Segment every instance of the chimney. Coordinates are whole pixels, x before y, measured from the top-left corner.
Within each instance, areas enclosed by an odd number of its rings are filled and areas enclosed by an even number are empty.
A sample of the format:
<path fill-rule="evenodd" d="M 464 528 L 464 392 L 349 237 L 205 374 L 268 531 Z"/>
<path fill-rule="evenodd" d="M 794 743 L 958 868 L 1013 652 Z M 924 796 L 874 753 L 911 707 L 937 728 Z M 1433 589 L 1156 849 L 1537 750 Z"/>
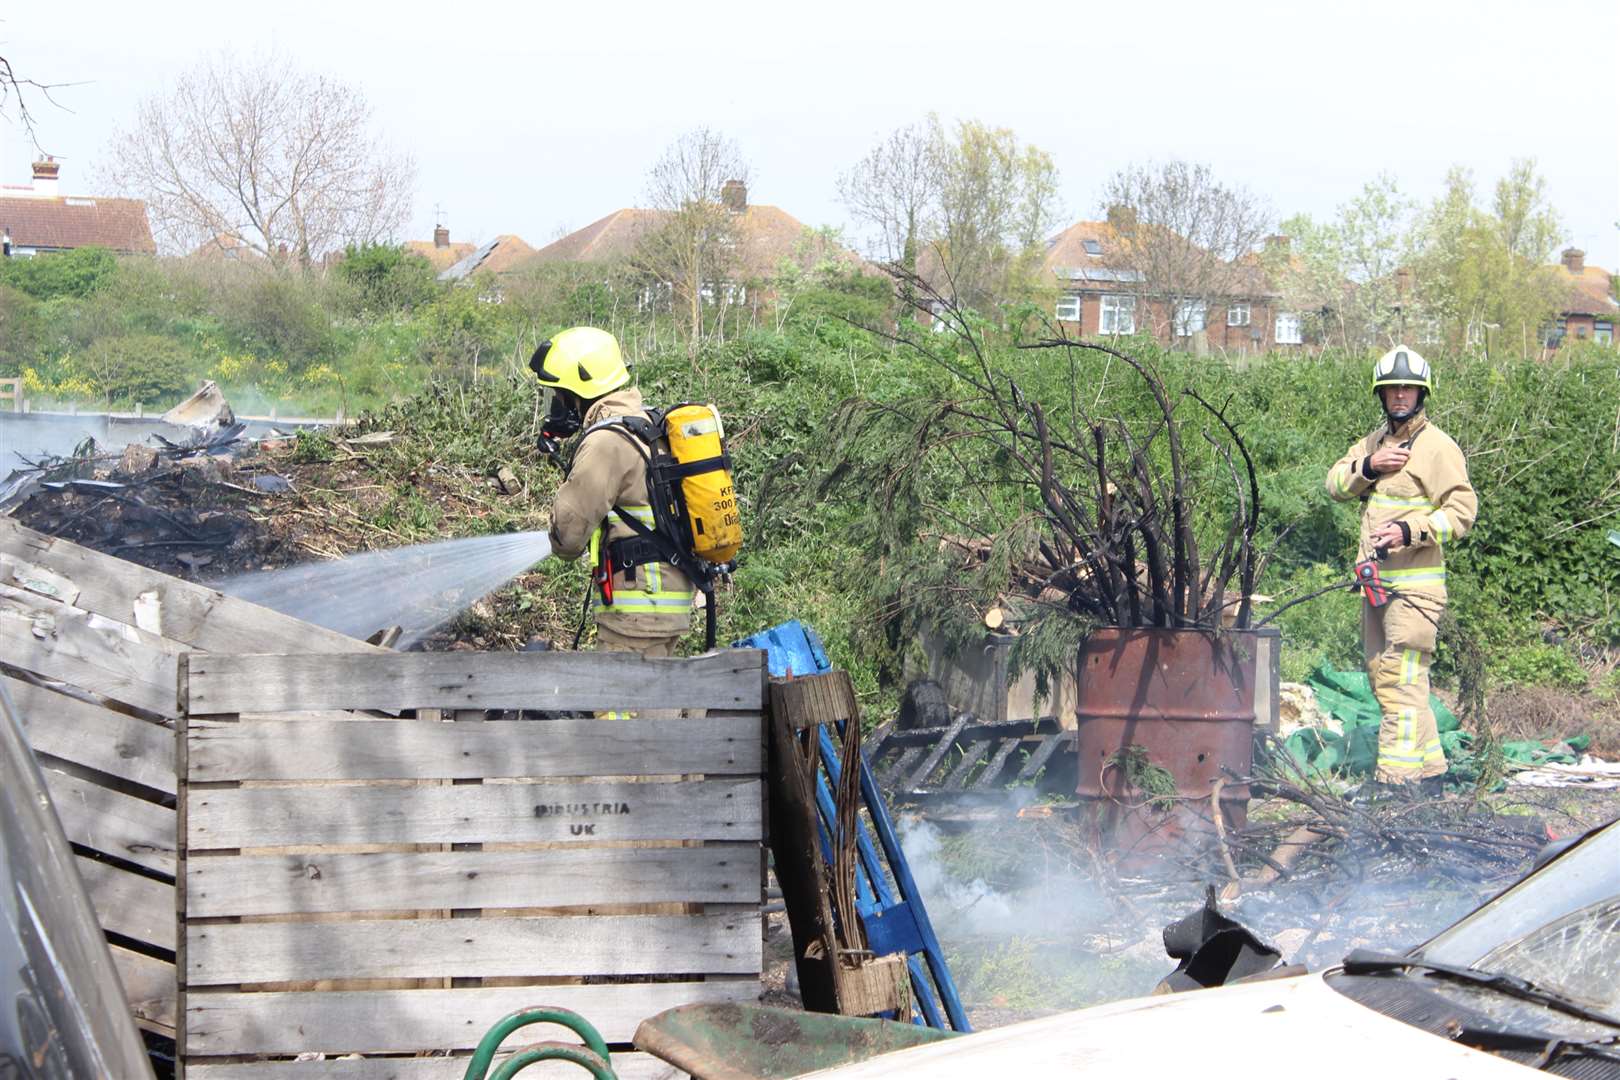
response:
<path fill-rule="evenodd" d="M 1573 274 L 1578 275 L 1583 274 L 1585 251 L 1571 247 L 1563 250 L 1561 256 L 1562 265 Z"/>
<path fill-rule="evenodd" d="M 733 179 L 723 182 L 721 189 L 721 201 L 726 209 L 734 213 L 741 213 L 746 210 L 748 202 L 747 197 L 747 187 L 744 181 Z"/>
<path fill-rule="evenodd" d="M 448 247 L 450 243 L 449 231 L 446 225 L 436 225 L 433 234 L 433 244 L 436 249 L 440 249 Z"/>
<path fill-rule="evenodd" d="M 32 166 L 33 194 L 39 197 L 56 197 L 58 193 L 58 180 L 60 165 L 48 154 L 43 160 L 35 161 Z"/>

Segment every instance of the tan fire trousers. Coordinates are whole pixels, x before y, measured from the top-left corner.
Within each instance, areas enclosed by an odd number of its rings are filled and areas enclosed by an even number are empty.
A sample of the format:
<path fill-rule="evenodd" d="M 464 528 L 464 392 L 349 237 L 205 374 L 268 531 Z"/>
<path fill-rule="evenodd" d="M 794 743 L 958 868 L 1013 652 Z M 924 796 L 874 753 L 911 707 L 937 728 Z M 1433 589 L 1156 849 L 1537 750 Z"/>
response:
<path fill-rule="evenodd" d="M 1362 602 L 1362 628 L 1366 665 L 1371 685 L 1382 710 L 1376 779 L 1388 783 L 1408 783 L 1447 772 L 1447 763 L 1439 738 L 1436 721 L 1430 705 L 1430 670 L 1436 639 L 1436 624 L 1444 607 L 1444 598 L 1414 593 L 1410 599 L 1394 599 L 1380 609 Z"/>
<path fill-rule="evenodd" d="M 596 629 L 596 648 L 601 651 L 635 652 L 649 658 L 669 658 L 674 657 L 682 635 L 666 637 L 635 637 L 619 633 L 598 622 Z M 681 710 L 645 710 L 596 712 L 597 719 L 677 719 L 682 717 Z"/>

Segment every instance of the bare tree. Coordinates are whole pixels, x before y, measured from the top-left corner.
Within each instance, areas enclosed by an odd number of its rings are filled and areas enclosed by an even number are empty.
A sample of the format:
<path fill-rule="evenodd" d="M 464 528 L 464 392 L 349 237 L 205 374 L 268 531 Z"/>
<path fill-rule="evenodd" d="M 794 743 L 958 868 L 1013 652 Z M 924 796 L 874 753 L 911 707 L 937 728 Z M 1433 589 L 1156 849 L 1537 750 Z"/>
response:
<path fill-rule="evenodd" d="M 940 136 L 938 120 L 930 116 L 928 121 L 897 129 L 837 180 L 840 199 L 856 219 L 872 227 L 877 233 L 875 253 L 909 273 L 916 273 L 918 252 L 928 233 L 936 209 L 940 184 L 937 156 Z"/>
<path fill-rule="evenodd" d="M 1401 269 L 1410 259 L 1415 203 L 1401 192 L 1394 178 L 1386 174 L 1366 183 L 1358 195 L 1337 207 L 1333 219 L 1319 223 L 1306 214 L 1295 215 L 1279 226 L 1289 239 L 1288 246 L 1266 250 L 1264 262 L 1269 276 L 1277 283 L 1287 307 L 1302 313 L 1323 342 L 1336 339 L 1347 348 L 1386 347 L 1403 338 L 1411 298 L 1405 294 Z"/>
<path fill-rule="evenodd" d="M 740 208 L 727 205 L 724 188 L 728 182 L 748 183 L 748 168 L 735 141 L 707 128 L 700 128 L 684 134 L 668 146 L 647 175 L 647 197 L 652 208 L 660 213 L 660 222 L 643 236 L 633 259 L 637 266 L 659 283 L 670 284 L 677 307 L 687 319 L 689 351 L 694 357 L 704 335 L 704 307 L 706 300 L 725 308 L 739 263 Z"/>
<path fill-rule="evenodd" d="M 980 308 L 1020 291 L 1029 270 L 1038 262 L 1042 243 L 1060 215 L 1057 171 L 1047 152 L 1019 142 L 1012 131 L 965 120 L 949 130 L 932 114 L 924 122 L 896 131 L 840 180 L 840 193 L 853 215 L 879 229 L 882 254 L 903 272 L 902 285 L 919 271 L 965 305 Z M 918 268 L 919 258 L 931 247 L 933 265 Z"/>
<path fill-rule="evenodd" d="M 169 91 L 141 102 L 133 127 L 114 136 L 109 177 L 119 189 L 146 200 L 160 239 L 169 250 L 187 251 L 203 243 L 242 243 L 278 264 L 292 260 L 305 267 L 348 244 L 362 245 L 390 238 L 403 225 L 413 196 L 414 161 L 385 147 L 372 131 L 370 108 L 359 88 L 324 75 L 297 72 L 285 58 L 269 55 L 248 63 L 221 52 L 180 77 Z"/>
<path fill-rule="evenodd" d="M 42 83 L 33 79 L 17 75 L 9 57 L 0 56 L 0 116 L 11 111 L 37 150 L 42 150 L 38 142 L 35 117 L 30 104 L 31 98 L 42 98 L 57 105 L 51 93 L 63 84 Z"/>
<path fill-rule="evenodd" d="M 1162 165 L 1130 166 L 1111 177 L 1104 189 L 1104 210 L 1118 237 L 1120 260 L 1138 276 L 1142 307 L 1154 311 L 1150 299 L 1163 300 L 1162 312 L 1150 316 L 1160 322 L 1155 331 L 1189 331 L 1196 325 L 1197 313 L 1231 298 L 1253 295 L 1258 283 L 1258 267 L 1253 256 L 1269 232 L 1270 213 L 1262 199 L 1244 189 L 1220 184 L 1206 165 L 1172 161 Z"/>

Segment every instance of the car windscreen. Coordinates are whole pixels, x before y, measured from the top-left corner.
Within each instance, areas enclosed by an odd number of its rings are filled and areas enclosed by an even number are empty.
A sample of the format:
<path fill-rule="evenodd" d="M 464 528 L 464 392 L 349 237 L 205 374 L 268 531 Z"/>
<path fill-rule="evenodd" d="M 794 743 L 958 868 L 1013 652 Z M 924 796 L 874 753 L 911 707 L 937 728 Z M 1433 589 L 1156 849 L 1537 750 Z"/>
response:
<path fill-rule="evenodd" d="M 1425 960 L 1518 976 L 1612 1014 L 1620 1012 L 1620 825 L 1620 821 L 1593 835 L 1422 946 L 1417 954 Z"/>

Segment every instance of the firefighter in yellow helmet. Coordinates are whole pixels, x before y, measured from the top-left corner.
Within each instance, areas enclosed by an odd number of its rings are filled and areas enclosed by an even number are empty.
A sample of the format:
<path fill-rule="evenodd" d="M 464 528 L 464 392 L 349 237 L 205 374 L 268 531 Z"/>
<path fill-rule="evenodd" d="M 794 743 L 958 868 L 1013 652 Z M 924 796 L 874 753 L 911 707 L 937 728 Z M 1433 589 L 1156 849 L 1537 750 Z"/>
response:
<path fill-rule="evenodd" d="M 1358 562 L 1375 570 L 1383 589 L 1362 588 L 1362 631 L 1368 675 L 1382 710 L 1376 782 L 1404 793 L 1440 794 L 1447 766 L 1430 703 L 1429 671 L 1435 647 L 1438 622 L 1447 601 L 1444 549 L 1465 535 L 1477 517 L 1477 496 L 1469 481 L 1465 457 L 1455 442 L 1428 419 L 1424 408 L 1433 388 L 1429 364 L 1414 351 L 1400 344 L 1375 363 L 1372 384 L 1386 421 L 1349 449 L 1327 474 L 1326 488 L 1334 500 L 1362 500 Z"/>
<path fill-rule="evenodd" d="M 543 387 L 553 392 L 540 439 L 541 450 L 556 454 L 563 442 L 583 430 L 553 504 L 550 538 L 554 553 L 569 561 L 589 553 L 593 571 L 598 648 L 657 657 L 673 656 L 678 641 L 690 628 L 694 589 L 689 577 L 668 563 L 654 559 L 609 561 L 609 546 L 620 540 L 635 543 L 637 534 L 622 518 L 627 514 L 650 528 L 654 525 L 646 480 L 645 459 L 629 441 L 600 427 L 615 417 L 646 416 L 640 391 L 632 386 L 618 343 L 612 335 L 594 327 L 575 327 L 539 345 L 529 363 Z"/>

